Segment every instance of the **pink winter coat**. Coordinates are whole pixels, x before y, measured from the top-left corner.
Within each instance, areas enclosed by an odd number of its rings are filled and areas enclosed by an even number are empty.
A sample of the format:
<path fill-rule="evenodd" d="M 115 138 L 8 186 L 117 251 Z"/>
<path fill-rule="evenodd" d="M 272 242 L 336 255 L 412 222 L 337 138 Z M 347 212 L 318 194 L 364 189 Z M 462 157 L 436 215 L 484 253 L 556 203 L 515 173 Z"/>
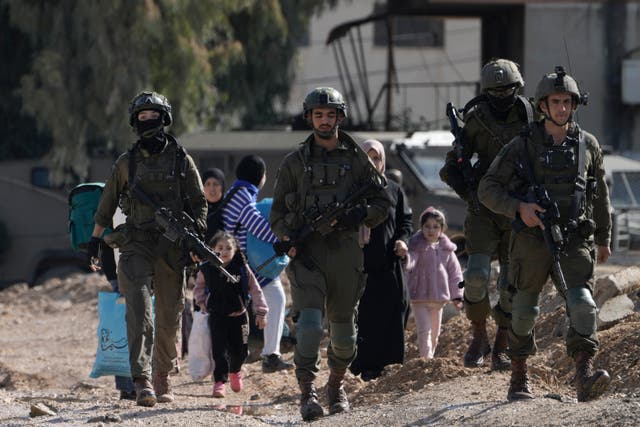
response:
<path fill-rule="evenodd" d="M 433 245 L 427 242 L 420 230 L 410 238 L 408 247 L 409 251 L 406 262 L 405 268 L 407 275 L 407 282 L 411 301 L 448 301 L 458 298 L 462 298 L 463 293 L 457 284 L 463 280 L 461 268 L 458 260 L 455 254 L 456 246 L 446 235 L 442 234 L 437 244 Z"/>

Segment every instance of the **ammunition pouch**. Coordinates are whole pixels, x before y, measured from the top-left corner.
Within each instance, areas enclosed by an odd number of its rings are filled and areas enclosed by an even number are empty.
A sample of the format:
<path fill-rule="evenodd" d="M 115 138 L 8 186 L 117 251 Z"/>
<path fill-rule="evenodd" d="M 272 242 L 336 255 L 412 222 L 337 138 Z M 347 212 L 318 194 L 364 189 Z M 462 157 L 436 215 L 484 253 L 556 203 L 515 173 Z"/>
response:
<path fill-rule="evenodd" d="M 110 247 L 115 249 L 122 248 L 132 241 L 132 234 L 130 228 L 127 224 L 121 224 L 116 227 L 113 232 L 103 237 L 106 244 Z"/>
<path fill-rule="evenodd" d="M 577 231 L 580 236 L 586 239 L 592 236 L 594 233 L 596 229 L 596 222 L 591 219 L 586 219 L 584 220 L 579 222 L 578 225 Z"/>

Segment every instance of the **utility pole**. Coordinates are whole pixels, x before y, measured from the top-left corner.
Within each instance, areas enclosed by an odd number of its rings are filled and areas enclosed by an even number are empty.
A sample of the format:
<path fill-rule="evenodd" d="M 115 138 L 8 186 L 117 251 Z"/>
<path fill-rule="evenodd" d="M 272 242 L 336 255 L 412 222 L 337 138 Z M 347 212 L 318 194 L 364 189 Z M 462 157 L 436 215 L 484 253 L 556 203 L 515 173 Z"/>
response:
<path fill-rule="evenodd" d="M 385 20 L 387 32 L 387 62 L 386 85 L 386 99 L 385 118 L 384 131 L 389 131 L 391 127 L 392 109 L 392 95 L 393 85 L 392 83 L 395 77 L 395 69 L 393 49 L 393 16 L 387 15 Z M 389 6 L 387 6 L 387 10 L 389 10 Z"/>

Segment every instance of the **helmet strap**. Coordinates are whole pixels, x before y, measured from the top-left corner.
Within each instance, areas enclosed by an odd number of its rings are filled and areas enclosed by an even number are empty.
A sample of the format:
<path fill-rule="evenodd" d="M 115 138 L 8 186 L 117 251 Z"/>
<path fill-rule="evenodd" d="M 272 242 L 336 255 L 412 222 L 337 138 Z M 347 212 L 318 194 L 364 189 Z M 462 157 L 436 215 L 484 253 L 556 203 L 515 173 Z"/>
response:
<path fill-rule="evenodd" d="M 547 110 L 546 114 L 543 110 L 543 114 L 545 118 L 545 120 L 548 120 L 555 124 L 556 126 L 563 127 L 569 123 L 573 120 L 573 110 L 572 112 L 564 123 L 558 123 L 549 115 L 550 109 L 548 101 L 548 98 L 545 98 L 544 101 Z"/>

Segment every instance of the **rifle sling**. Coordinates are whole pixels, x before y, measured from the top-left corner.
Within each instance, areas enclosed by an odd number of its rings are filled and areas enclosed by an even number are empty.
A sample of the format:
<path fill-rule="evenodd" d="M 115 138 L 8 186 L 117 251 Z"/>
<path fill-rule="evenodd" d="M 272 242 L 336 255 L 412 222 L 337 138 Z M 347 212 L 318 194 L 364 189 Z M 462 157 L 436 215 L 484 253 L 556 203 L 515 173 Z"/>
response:
<path fill-rule="evenodd" d="M 569 212 L 570 218 L 577 221 L 579 216 L 581 207 L 584 199 L 587 184 L 585 163 L 586 151 L 586 142 L 582 131 L 578 129 L 578 176 L 576 180 L 574 194 L 574 198 Z"/>

